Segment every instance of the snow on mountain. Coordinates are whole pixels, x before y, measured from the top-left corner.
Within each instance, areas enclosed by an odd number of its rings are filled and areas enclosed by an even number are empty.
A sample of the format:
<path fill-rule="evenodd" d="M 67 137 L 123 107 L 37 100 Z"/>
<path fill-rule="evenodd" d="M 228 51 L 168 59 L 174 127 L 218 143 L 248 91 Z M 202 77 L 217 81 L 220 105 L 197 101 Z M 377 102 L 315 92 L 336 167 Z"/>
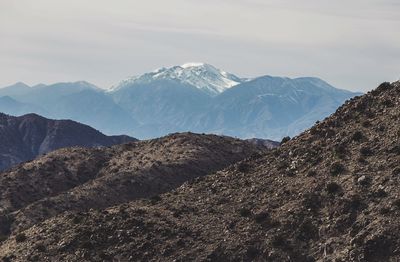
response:
<path fill-rule="evenodd" d="M 237 85 L 245 81 L 245 80 L 234 75 L 221 70 L 211 65 L 203 63 L 187 63 L 180 66 L 175 66 L 167 68 L 161 68 L 149 73 L 146 73 L 137 77 L 132 77 L 122 81 L 118 85 L 111 88 L 110 92 L 114 91 L 140 83 L 149 83 L 155 80 L 173 80 L 196 87 L 213 96 L 223 92 L 227 89 Z"/>

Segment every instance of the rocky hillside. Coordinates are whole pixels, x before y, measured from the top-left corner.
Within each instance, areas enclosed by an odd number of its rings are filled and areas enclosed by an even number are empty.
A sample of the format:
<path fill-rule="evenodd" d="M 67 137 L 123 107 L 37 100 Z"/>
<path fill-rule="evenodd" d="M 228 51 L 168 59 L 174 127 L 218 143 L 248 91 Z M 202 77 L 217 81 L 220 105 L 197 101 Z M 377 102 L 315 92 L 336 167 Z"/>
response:
<path fill-rule="evenodd" d="M 400 255 L 400 165 L 400 83 L 389 84 L 385 83 L 372 92 L 347 102 L 332 116 L 278 148 L 267 153 L 249 158 L 224 170 L 183 185 L 176 190 L 153 199 L 136 201 L 110 208 L 82 213 L 71 212 L 60 215 L 12 236 L 1 245 L 0 254 L 7 260 L 24 261 L 28 260 L 47 261 L 105 261 L 109 260 L 166 261 L 349 261 L 400 261 Z"/>
<path fill-rule="evenodd" d="M 18 117 L 11 116 L 0 113 L 0 171 L 18 163 L 32 159 L 39 155 L 44 154 L 59 148 L 75 146 L 91 147 L 104 146 L 109 146 L 124 143 L 130 141 L 135 141 L 136 139 L 126 136 L 107 136 L 88 126 L 69 120 L 50 120 L 35 114 L 30 114 Z"/>
<path fill-rule="evenodd" d="M 127 202 L 134 199 L 153 197 L 152 201 L 158 202 L 157 195 L 177 187 L 186 181 L 222 169 L 231 164 L 250 156 L 267 150 L 264 146 L 260 147 L 248 142 L 226 137 L 199 135 L 185 133 L 175 134 L 159 139 L 130 143 L 109 148 L 67 148 L 50 153 L 31 162 L 23 164 L 7 172 L 0 174 L 0 236 L 6 237 L 12 233 L 18 232 L 51 217 L 66 211 L 86 211 L 92 208 L 102 208 Z"/>

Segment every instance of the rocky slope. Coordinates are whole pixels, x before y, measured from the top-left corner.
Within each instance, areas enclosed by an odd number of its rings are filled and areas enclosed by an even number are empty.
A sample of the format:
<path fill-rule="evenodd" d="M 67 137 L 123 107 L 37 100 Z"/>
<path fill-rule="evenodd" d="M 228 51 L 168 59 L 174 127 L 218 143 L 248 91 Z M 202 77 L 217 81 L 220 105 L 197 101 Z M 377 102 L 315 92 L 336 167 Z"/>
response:
<path fill-rule="evenodd" d="M 153 197 L 160 193 L 168 191 L 191 179 L 213 172 L 252 155 L 267 150 L 265 146 L 256 146 L 251 143 L 231 138 L 184 133 L 175 134 L 159 139 L 130 143 L 107 148 L 86 149 L 82 148 L 66 148 L 48 154 L 31 162 L 26 163 L 0 175 L 0 235 L 6 236 L 11 233 L 18 232 L 42 221 L 65 211 L 86 211 L 92 208 L 102 208 L 126 202 L 134 199 Z"/>
<path fill-rule="evenodd" d="M 400 83 L 389 84 L 385 83 L 372 92 L 347 102 L 334 115 L 276 149 L 264 154 L 250 158 L 214 174 L 183 185 L 175 191 L 161 195 L 157 199 L 136 201 L 103 210 L 94 210 L 84 213 L 71 212 L 50 219 L 6 240 L 0 247 L 0 253 L 5 259 L 49 261 L 91 260 L 180 261 L 196 260 L 203 261 L 400 261 L 400 195 L 399 191 L 400 175 Z"/>
<path fill-rule="evenodd" d="M 32 159 L 39 155 L 44 154 L 57 149 L 65 147 L 78 146 L 88 147 L 107 146 L 124 143 L 130 141 L 135 141 L 136 139 L 126 136 L 107 136 L 88 126 L 69 120 L 50 120 L 35 114 L 30 114 L 18 117 L 11 116 L 0 113 L 0 171 L 18 163 Z"/>

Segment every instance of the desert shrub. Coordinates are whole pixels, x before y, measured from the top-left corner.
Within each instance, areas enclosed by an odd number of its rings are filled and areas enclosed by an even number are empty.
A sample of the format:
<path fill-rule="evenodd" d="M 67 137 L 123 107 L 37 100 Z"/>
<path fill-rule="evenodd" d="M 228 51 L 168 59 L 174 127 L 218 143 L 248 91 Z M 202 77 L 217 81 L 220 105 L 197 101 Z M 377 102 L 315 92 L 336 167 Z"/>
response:
<path fill-rule="evenodd" d="M 36 250 L 40 252 L 45 252 L 46 251 L 46 247 L 41 243 L 38 243 L 35 247 Z"/>
<path fill-rule="evenodd" d="M 288 170 L 287 172 L 286 170 L 286 176 L 292 177 L 296 176 L 296 172 L 292 170 Z"/>
<path fill-rule="evenodd" d="M 314 127 L 310 129 L 310 134 L 313 135 L 318 135 L 319 133 L 319 129 L 315 127 Z"/>
<path fill-rule="evenodd" d="M 75 224 L 80 224 L 82 221 L 83 220 L 81 216 L 76 215 L 76 217 L 75 215 L 72 219 L 72 223 Z"/>
<path fill-rule="evenodd" d="M 255 221 L 258 223 L 262 223 L 268 220 L 269 218 L 269 213 L 265 211 L 261 211 L 263 212 L 256 213 L 254 216 Z"/>
<path fill-rule="evenodd" d="M 88 240 L 85 240 L 80 244 L 83 249 L 88 249 L 90 250 L 94 248 L 94 246 L 92 242 Z"/>
<path fill-rule="evenodd" d="M 23 233 L 18 233 L 15 238 L 16 242 L 24 242 L 27 238 L 25 234 Z"/>
<path fill-rule="evenodd" d="M 386 236 L 377 234 L 370 239 L 365 242 L 364 247 L 364 261 L 388 261 L 392 254 L 393 250 L 392 250 L 394 245 L 393 240 Z"/>
<path fill-rule="evenodd" d="M 357 179 L 357 183 L 363 186 L 369 186 L 371 181 L 370 177 L 366 176 L 367 175 L 363 175 L 361 176 Z"/>
<path fill-rule="evenodd" d="M 2 262 L 11 262 L 12 260 L 13 259 L 9 256 L 6 256 L 2 258 Z"/>
<path fill-rule="evenodd" d="M 330 170 L 331 175 L 338 175 L 344 172 L 345 170 L 345 169 L 344 165 L 339 162 L 335 162 L 331 165 Z"/>
<path fill-rule="evenodd" d="M 352 140 L 358 142 L 360 142 L 363 138 L 364 136 L 362 132 L 360 131 L 356 131 L 352 136 Z"/>
<path fill-rule="evenodd" d="M 339 144 L 335 146 L 334 149 L 335 156 L 336 156 L 341 159 L 345 158 L 346 154 L 346 148 L 345 144 Z"/>
<path fill-rule="evenodd" d="M 371 94 L 375 96 L 379 95 L 383 90 L 390 89 L 392 87 L 390 83 L 388 82 L 384 82 L 381 84 L 375 89 L 371 91 Z"/>
<path fill-rule="evenodd" d="M 386 128 L 385 125 L 382 124 L 378 126 L 378 131 L 383 132 L 387 129 Z"/>
<path fill-rule="evenodd" d="M 400 209 L 400 198 L 397 199 L 392 202 L 392 204 L 395 208 Z"/>
<path fill-rule="evenodd" d="M 314 166 L 320 163 L 323 159 L 324 158 L 320 155 L 317 156 L 313 159 L 311 160 L 311 164 Z"/>
<path fill-rule="evenodd" d="M 362 126 L 366 128 L 370 127 L 371 125 L 370 121 L 366 120 L 362 122 Z"/>
<path fill-rule="evenodd" d="M 371 147 L 365 146 L 360 149 L 360 154 L 365 157 L 365 156 L 369 156 L 373 155 L 373 151 L 369 148 Z"/>
<path fill-rule="evenodd" d="M 366 117 L 370 119 L 374 117 L 375 115 L 375 113 L 371 110 L 369 109 L 365 111 L 364 114 Z"/>
<path fill-rule="evenodd" d="M 296 238 L 302 241 L 308 241 L 308 240 L 316 238 L 318 235 L 318 228 L 310 221 L 305 221 L 297 228 L 296 237 Z"/>
<path fill-rule="evenodd" d="M 337 193 L 340 189 L 341 188 L 340 185 L 335 182 L 331 182 L 329 183 L 328 183 L 326 187 L 326 191 L 330 194 L 332 194 Z"/>
<path fill-rule="evenodd" d="M 380 188 L 379 189 L 373 192 L 372 195 L 374 197 L 379 198 L 383 198 L 387 196 L 387 192 L 384 189 Z"/>
<path fill-rule="evenodd" d="M 283 160 L 279 162 L 277 166 L 279 170 L 285 169 L 289 167 L 289 165 L 288 161 L 284 160 Z"/>
<path fill-rule="evenodd" d="M 394 105 L 394 104 L 390 99 L 386 99 L 382 102 L 382 106 L 383 105 L 386 107 L 393 107 Z"/>
<path fill-rule="evenodd" d="M 400 155 L 400 144 L 396 145 L 389 149 L 388 152 L 391 153 L 398 155 Z"/>
<path fill-rule="evenodd" d="M 367 162 L 365 158 L 361 156 L 357 158 L 357 160 L 359 163 L 366 164 Z"/>
<path fill-rule="evenodd" d="M 253 260 L 254 259 L 261 253 L 259 249 L 258 248 L 254 246 L 249 246 L 251 247 L 248 247 L 246 251 L 246 255 L 249 259 Z"/>
<path fill-rule="evenodd" d="M 281 144 L 283 144 L 291 140 L 292 139 L 288 136 L 284 137 L 281 141 Z"/>
<path fill-rule="evenodd" d="M 317 172 L 314 170 L 309 170 L 307 174 L 308 177 L 313 177 L 317 175 Z"/>
<path fill-rule="evenodd" d="M 389 213 L 390 213 L 390 209 L 387 207 L 382 207 L 379 211 L 379 212 L 381 215 L 385 215 Z"/>
<path fill-rule="evenodd" d="M 288 245 L 286 238 L 285 238 L 281 235 L 278 235 L 274 236 L 271 242 L 272 246 L 275 247 L 287 247 Z"/>
<path fill-rule="evenodd" d="M 239 211 L 240 216 L 244 217 L 248 217 L 251 216 L 252 213 L 250 209 L 243 207 L 245 208 L 240 208 Z"/>

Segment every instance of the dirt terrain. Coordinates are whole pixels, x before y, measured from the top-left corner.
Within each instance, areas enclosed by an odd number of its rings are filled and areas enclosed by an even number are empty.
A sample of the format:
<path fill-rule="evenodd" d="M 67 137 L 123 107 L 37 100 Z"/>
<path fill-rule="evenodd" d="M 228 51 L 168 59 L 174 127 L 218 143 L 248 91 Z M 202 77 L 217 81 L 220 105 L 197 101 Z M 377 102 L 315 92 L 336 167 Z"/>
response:
<path fill-rule="evenodd" d="M 347 102 L 334 114 L 297 137 L 284 143 L 281 147 L 262 154 L 257 154 L 211 175 L 198 178 L 172 191 L 150 199 L 133 201 L 105 209 L 93 209 L 86 212 L 67 212 L 21 231 L 17 231 L 0 245 L 0 256 L 7 261 L 218 261 L 400 261 L 400 82 L 391 84 L 385 83 L 372 92 Z M 125 165 L 116 165 L 123 169 Z"/>
<path fill-rule="evenodd" d="M 208 135 L 199 135 L 187 133 L 175 134 L 159 139 L 129 143 L 108 148 L 97 148 L 93 149 L 79 148 L 68 148 L 59 150 L 0 174 L 0 235 L 6 237 L 11 233 L 19 231 L 65 211 L 84 211 L 93 208 L 107 207 L 140 198 L 151 197 L 170 190 L 191 179 L 213 172 L 252 155 L 265 151 L 266 147 L 260 147 L 247 142 L 231 138 Z"/>

